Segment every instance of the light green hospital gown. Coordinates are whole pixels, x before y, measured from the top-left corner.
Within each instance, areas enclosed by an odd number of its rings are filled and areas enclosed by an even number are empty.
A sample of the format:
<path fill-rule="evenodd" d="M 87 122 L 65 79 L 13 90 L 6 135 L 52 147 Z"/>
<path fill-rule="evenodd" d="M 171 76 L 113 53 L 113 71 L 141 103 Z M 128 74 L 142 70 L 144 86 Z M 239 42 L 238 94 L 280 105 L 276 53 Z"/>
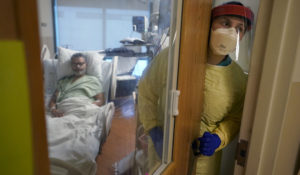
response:
<path fill-rule="evenodd" d="M 90 98 L 92 103 L 94 101 L 93 97 L 98 94 L 102 92 L 103 92 L 103 88 L 99 81 L 96 77 L 89 75 L 84 75 L 84 76 L 78 79 L 74 82 L 72 82 L 74 78 L 74 76 L 65 77 L 58 82 L 57 90 L 59 91 L 57 99 L 57 102 L 60 102 L 65 99 L 72 97 L 86 97 Z"/>

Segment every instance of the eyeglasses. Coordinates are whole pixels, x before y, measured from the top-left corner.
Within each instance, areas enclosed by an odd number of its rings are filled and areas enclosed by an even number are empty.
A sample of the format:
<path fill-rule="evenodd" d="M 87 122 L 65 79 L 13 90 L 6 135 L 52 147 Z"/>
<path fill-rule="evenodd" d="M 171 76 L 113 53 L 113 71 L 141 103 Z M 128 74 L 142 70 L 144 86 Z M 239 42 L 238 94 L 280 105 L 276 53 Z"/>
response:
<path fill-rule="evenodd" d="M 85 64 L 87 63 L 83 62 L 80 62 L 82 63 L 71 63 L 72 66 L 80 66 L 80 67 L 84 65 Z"/>

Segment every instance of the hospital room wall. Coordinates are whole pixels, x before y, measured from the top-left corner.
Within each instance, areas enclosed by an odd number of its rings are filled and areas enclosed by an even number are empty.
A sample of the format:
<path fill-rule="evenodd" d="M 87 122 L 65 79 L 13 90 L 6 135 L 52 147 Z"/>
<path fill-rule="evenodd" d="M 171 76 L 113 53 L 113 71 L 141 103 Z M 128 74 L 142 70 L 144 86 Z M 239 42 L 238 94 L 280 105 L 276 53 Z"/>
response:
<path fill-rule="evenodd" d="M 259 88 L 250 143 L 249 155 L 247 161 L 246 170 L 245 174 L 272 174 L 276 175 L 287 174 L 299 174 L 300 162 L 300 130 L 299 126 L 300 122 L 299 114 L 300 98 L 300 30 L 299 15 L 300 1 L 296 0 L 288 0 L 284 1 L 278 0 L 273 0 L 269 5 L 272 7 L 271 14 L 270 26 L 264 29 L 268 31 L 265 52 L 264 50 L 262 73 Z"/>
<path fill-rule="evenodd" d="M 281 130 L 278 147 L 276 153 L 276 157 L 274 165 L 273 172 L 278 175 L 283 174 L 300 174 L 300 126 L 299 128 L 300 122 L 299 112 L 300 100 L 300 33 L 290 28 L 293 28 L 299 31 L 300 27 L 299 23 L 298 18 L 300 14 L 299 11 L 300 5 L 299 1 L 294 0 L 290 5 L 291 13 L 294 19 L 289 19 L 295 25 L 289 25 L 290 34 L 289 39 L 286 40 L 286 44 L 287 44 L 285 53 L 295 50 L 291 54 L 291 59 L 295 59 L 290 64 L 292 68 L 288 91 L 286 105 L 284 109 L 283 121 L 281 125 L 282 130 Z M 288 72 L 289 66 L 288 66 L 283 69 L 283 71 Z M 290 56 L 287 54 L 282 54 L 286 56 Z"/>
<path fill-rule="evenodd" d="M 55 54 L 54 41 L 55 43 L 54 36 L 54 30 L 53 15 L 52 4 L 52 0 L 37 0 L 38 6 L 38 15 L 39 25 L 40 41 L 41 49 L 43 44 L 47 45 L 50 51 L 51 56 L 52 58 Z"/>

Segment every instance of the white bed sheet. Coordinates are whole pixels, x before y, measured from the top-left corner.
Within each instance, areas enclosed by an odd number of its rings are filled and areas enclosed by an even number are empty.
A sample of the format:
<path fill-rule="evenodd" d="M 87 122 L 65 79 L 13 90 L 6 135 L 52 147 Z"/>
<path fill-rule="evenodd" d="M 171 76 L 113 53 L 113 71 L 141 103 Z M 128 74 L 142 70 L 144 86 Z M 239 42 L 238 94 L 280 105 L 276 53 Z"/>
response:
<path fill-rule="evenodd" d="M 68 175 L 78 174 L 85 175 L 92 175 L 96 173 L 97 166 L 95 160 L 99 152 L 101 146 L 105 140 L 109 132 L 111 122 L 114 112 L 114 103 L 109 103 L 101 107 L 95 105 L 88 102 L 86 98 L 80 98 L 76 97 L 64 100 L 60 103 L 57 104 L 58 109 L 64 112 L 64 116 L 60 118 L 53 117 L 49 114 L 46 115 L 47 121 L 48 146 L 51 165 L 51 174 Z"/>

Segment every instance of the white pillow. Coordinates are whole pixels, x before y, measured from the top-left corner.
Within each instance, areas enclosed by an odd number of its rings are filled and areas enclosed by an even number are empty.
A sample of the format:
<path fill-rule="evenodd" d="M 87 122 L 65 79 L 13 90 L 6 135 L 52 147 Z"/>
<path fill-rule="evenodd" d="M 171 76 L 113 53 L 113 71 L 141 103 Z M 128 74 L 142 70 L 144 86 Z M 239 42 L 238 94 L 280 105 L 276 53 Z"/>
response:
<path fill-rule="evenodd" d="M 86 59 L 87 65 L 87 74 L 90 75 L 96 76 L 99 80 L 101 84 L 104 84 L 103 79 L 101 67 L 103 61 L 104 55 L 100 55 L 98 52 L 94 51 L 77 51 L 60 47 L 58 49 L 58 55 L 57 74 L 57 81 L 65 76 L 68 76 L 73 74 L 71 66 L 71 56 L 76 53 L 81 53 L 85 55 L 87 60 Z"/>

